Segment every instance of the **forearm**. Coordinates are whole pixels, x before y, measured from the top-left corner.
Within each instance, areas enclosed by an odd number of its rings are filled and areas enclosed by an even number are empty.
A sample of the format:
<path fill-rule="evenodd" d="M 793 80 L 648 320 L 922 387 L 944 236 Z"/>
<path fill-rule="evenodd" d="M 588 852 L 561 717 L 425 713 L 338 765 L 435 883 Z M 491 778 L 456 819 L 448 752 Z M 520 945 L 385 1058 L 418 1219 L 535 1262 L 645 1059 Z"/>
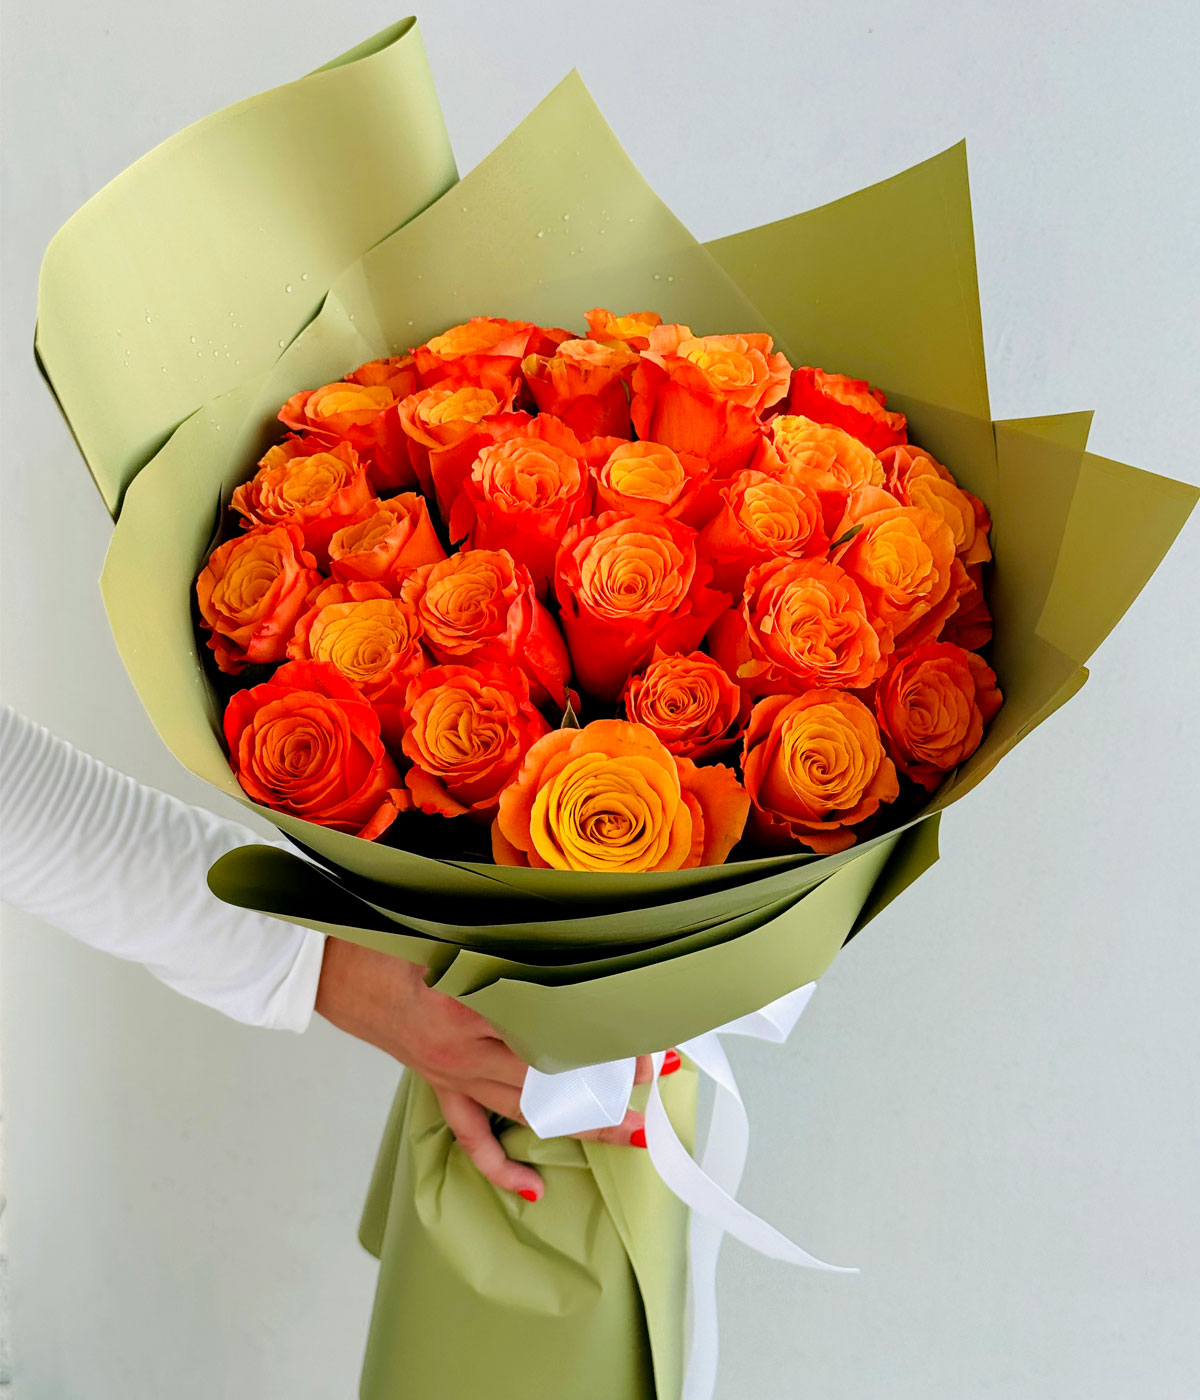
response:
<path fill-rule="evenodd" d="M 321 934 L 224 905 L 207 890 L 208 866 L 227 850 L 262 839 L 253 831 L 143 785 L 90 757 L 7 707 L 0 707 L 0 897 L 97 948 L 140 964 L 180 993 L 249 1024 L 303 1030 L 312 1015 L 325 940 Z"/>

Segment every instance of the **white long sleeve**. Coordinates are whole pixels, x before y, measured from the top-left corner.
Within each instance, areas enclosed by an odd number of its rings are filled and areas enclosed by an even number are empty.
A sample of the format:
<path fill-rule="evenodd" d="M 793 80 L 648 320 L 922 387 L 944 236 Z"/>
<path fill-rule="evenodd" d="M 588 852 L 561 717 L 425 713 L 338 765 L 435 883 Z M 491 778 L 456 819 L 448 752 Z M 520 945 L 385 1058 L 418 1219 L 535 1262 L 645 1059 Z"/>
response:
<path fill-rule="evenodd" d="M 141 784 L 80 751 L 7 706 L 0 706 L 0 899 L 41 918 L 94 947 L 143 965 L 158 979 L 184 995 L 247 1024 L 303 1031 L 311 1020 L 324 947 L 324 934 L 227 906 L 209 892 L 205 879 L 210 865 L 229 849 L 263 840 L 256 832 Z"/>

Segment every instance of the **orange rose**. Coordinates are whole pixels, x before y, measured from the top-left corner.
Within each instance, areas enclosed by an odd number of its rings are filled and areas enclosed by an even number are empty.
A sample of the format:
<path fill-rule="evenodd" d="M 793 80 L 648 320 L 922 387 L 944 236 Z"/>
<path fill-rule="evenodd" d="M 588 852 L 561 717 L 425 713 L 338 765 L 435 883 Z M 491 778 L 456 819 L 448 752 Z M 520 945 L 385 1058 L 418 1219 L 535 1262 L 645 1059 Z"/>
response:
<path fill-rule="evenodd" d="M 466 539 L 472 549 L 506 548 L 517 562 L 527 566 L 540 596 L 546 595 L 553 572 L 556 552 L 565 531 L 590 510 L 591 484 L 578 440 L 568 427 L 549 415 L 529 420 L 520 432 L 503 436 L 481 450 L 452 507 L 448 523 L 452 540 Z"/>
<path fill-rule="evenodd" d="M 295 431 L 309 433 L 325 442 L 347 441 L 367 463 L 371 483 L 379 492 L 413 484 L 414 478 L 397 412 L 399 398 L 386 383 L 369 384 L 341 381 L 295 394 L 279 411 L 280 420 Z"/>
<path fill-rule="evenodd" d="M 855 580 L 841 567 L 825 560 L 778 558 L 752 568 L 746 578 L 741 608 L 719 617 L 708 638 L 712 655 L 751 696 L 829 688 L 858 689 L 872 684 L 884 671 L 891 644 L 890 632 L 876 623 Z"/>
<path fill-rule="evenodd" d="M 336 579 L 346 582 L 361 581 L 381 582 L 394 593 L 407 572 L 444 558 L 445 552 L 433 526 L 425 498 L 415 493 L 401 493 L 379 503 L 372 513 L 338 531 L 331 540 L 329 552 L 331 572 Z"/>
<path fill-rule="evenodd" d="M 365 363 L 345 377 L 347 381 L 366 386 L 386 386 L 397 400 L 402 400 L 421 386 L 412 354 L 384 358 Z"/>
<path fill-rule="evenodd" d="M 804 416 L 820 424 L 841 428 L 876 452 L 898 443 L 906 442 L 906 417 L 899 412 L 887 412 L 885 395 L 865 382 L 811 367 L 800 367 L 792 374 L 787 412 Z"/>
<path fill-rule="evenodd" d="M 753 806 L 752 827 L 756 836 L 767 844 L 786 847 L 799 843 L 822 855 L 846 849 L 858 839 L 854 828 L 900 794 L 895 766 L 885 752 L 875 718 L 860 700 L 839 690 L 817 689 L 796 697 L 770 696 L 755 704 L 742 750 L 745 782 Z"/>
<path fill-rule="evenodd" d="M 700 769 L 688 759 L 674 757 L 646 727 L 619 720 L 599 720 L 580 730 L 557 730 L 546 735 L 529 750 L 515 780 L 503 790 L 492 832 L 494 858 L 498 864 L 595 872 L 629 873 L 672 870 L 722 863 L 742 835 L 750 801 L 731 770 L 719 765 Z"/>
<path fill-rule="evenodd" d="M 748 700 L 716 661 L 698 651 L 686 656 L 657 654 L 640 674 L 630 677 L 622 696 L 626 718 L 651 730 L 671 753 L 697 761 L 725 751 L 740 741 L 750 709 Z"/>
<path fill-rule="evenodd" d="M 594 308 L 585 315 L 591 338 L 602 343 L 622 343 L 639 352 L 648 348 L 650 335 L 654 328 L 662 324 L 660 315 L 647 311 L 618 316 L 602 308 Z"/>
<path fill-rule="evenodd" d="M 667 369 L 673 361 L 686 363 L 698 371 L 707 390 L 730 403 L 741 405 L 761 415 L 787 394 L 791 371 L 785 356 L 773 350 L 771 337 L 764 334 L 728 334 L 694 337 L 689 327 L 675 324 L 657 326 L 650 334 L 648 347 L 643 357 Z"/>
<path fill-rule="evenodd" d="M 330 664 L 377 709 L 385 742 L 397 748 L 402 736 L 401 710 L 409 681 L 431 664 L 420 643 L 420 624 L 411 606 L 396 599 L 383 584 L 366 582 L 331 583 L 311 595 L 309 609 L 299 620 L 286 654 L 293 660 L 314 660 Z"/>
<path fill-rule="evenodd" d="M 836 561 L 855 578 L 876 620 L 891 627 L 897 640 L 929 614 L 942 623 L 958 602 L 951 590 L 952 583 L 960 592 L 967 586 L 965 572 L 956 559 L 953 533 L 940 514 L 912 507 L 895 507 L 866 514 L 857 524 L 857 533 L 833 555 Z"/>
<path fill-rule="evenodd" d="M 632 671 L 660 645 L 664 651 L 694 651 L 718 612 L 729 605 L 729 596 L 707 589 L 707 569 L 697 576 L 695 530 L 667 518 L 628 517 L 609 512 L 580 521 L 565 535 L 556 563 L 555 589 L 576 679 L 583 690 L 598 700 L 615 701 Z"/>
<path fill-rule="evenodd" d="M 948 771 L 967 759 L 979 746 L 985 729 L 1003 704 L 994 673 L 981 657 L 952 644 L 933 643 L 922 646 L 889 668 L 876 690 L 875 709 L 888 751 L 903 774 L 930 791 L 937 787 Z"/>
<path fill-rule="evenodd" d="M 550 731 L 550 727 L 531 702 L 525 673 L 515 667 L 484 663 L 476 667 L 453 665 L 430 668 L 410 684 L 403 716 L 403 750 L 413 764 L 404 780 L 419 810 L 445 816 L 479 815 L 491 819 L 503 788 L 512 779 L 531 745 Z"/>
<path fill-rule="evenodd" d="M 608 435 L 629 437 L 631 433 L 627 381 L 639 358 L 635 352 L 620 344 L 607 345 L 584 339 L 568 339 L 557 346 L 552 356 L 530 355 L 521 362 L 521 373 L 538 409 L 562 420 L 582 440 Z"/>
<path fill-rule="evenodd" d="M 416 606 L 426 644 L 440 662 L 476 665 L 489 661 L 514 664 L 526 672 L 535 705 L 550 702 L 561 708 L 565 703 L 570 664 L 565 643 L 551 615 L 538 600 L 528 569 L 514 561 L 507 551 L 467 550 L 411 573 L 401 587 L 401 596 Z"/>
<path fill-rule="evenodd" d="M 283 665 L 268 682 L 234 694 L 225 711 L 224 730 L 233 770 L 245 793 L 258 804 L 371 840 L 382 833 L 398 813 L 412 805 L 396 768 L 381 744 L 378 718 L 368 703 L 331 665 L 309 661 Z"/>
<path fill-rule="evenodd" d="M 413 352 L 421 383 L 427 387 L 448 381 L 485 387 L 502 399 L 510 396 L 515 385 L 521 360 L 541 348 L 544 334 L 532 323 L 485 317 L 475 317 L 433 338 Z"/>
<path fill-rule="evenodd" d="M 318 439 L 292 437 L 270 449 L 260 461 L 256 476 L 234 490 L 231 505 L 244 519 L 245 528 L 291 521 L 301 527 L 306 548 L 315 556 L 320 566 L 327 565 L 329 544 L 333 534 L 361 515 L 375 497 L 364 466 L 348 442 L 330 445 Z"/>
<path fill-rule="evenodd" d="M 871 450 L 840 428 L 823 426 L 801 416 L 785 414 L 771 420 L 765 438 L 756 453 L 752 467 L 793 484 L 803 483 L 812 486 L 820 495 L 825 511 L 825 524 L 831 535 L 851 496 L 865 488 L 884 486 L 883 466 Z"/>
<path fill-rule="evenodd" d="M 208 643 L 222 671 L 237 675 L 248 665 L 281 661 L 297 620 L 305 608 L 309 593 L 321 580 L 314 557 L 305 550 L 301 527 L 289 522 L 277 525 L 256 527 L 214 549 L 196 584 L 200 612 L 211 633 Z"/>
<path fill-rule="evenodd" d="M 879 456 L 885 472 L 885 487 L 901 504 L 931 510 L 943 517 L 954 535 L 956 551 L 965 566 L 986 562 L 992 557 L 987 537 L 991 521 L 984 503 L 958 486 L 949 470 L 923 450 L 910 445 L 899 445 L 884 449 Z"/>
<path fill-rule="evenodd" d="M 411 465 L 424 493 L 435 498 L 442 518 L 446 518 L 479 450 L 489 440 L 487 426 L 494 423 L 508 423 L 512 394 L 511 386 L 501 396 L 490 389 L 447 383 L 413 393 L 398 406 L 399 421 L 407 440 Z M 512 415 L 512 424 L 527 422 L 525 415 Z"/>
<path fill-rule="evenodd" d="M 722 507 L 700 534 L 700 555 L 712 561 L 714 586 L 740 597 L 749 568 L 775 557 L 823 557 L 830 542 L 825 528 L 822 501 L 816 487 L 802 480 L 792 483 L 757 471 L 740 472 L 721 491 Z"/>
<path fill-rule="evenodd" d="M 635 515 L 659 516 L 666 515 L 694 525 L 705 508 L 704 500 L 711 473 L 707 462 L 688 454 L 679 454 L 665 445 L 652 442 L 623 442 L 611 449 L 598 470 L 596 480 L 597 512 L 613 510 Z"/>

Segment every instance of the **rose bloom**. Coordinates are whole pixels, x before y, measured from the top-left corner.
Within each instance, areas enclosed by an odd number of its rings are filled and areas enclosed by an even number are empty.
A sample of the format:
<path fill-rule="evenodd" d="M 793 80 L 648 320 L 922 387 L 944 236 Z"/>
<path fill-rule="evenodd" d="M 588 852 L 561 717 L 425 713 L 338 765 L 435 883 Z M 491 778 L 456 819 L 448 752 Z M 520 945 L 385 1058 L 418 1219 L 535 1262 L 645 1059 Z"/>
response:
<path fill-rule="evenodd" d="M 895 507 L 868 513 L 858 521 L 852 538 L 835 552 L 834 559 L 855 578 L 877 623 L 892 628 L 898 653 L 924 641 L 935 641 L 970 583 L 963 566 L 956 556 L 952 531 L 939 514 L 913 507 Z"/>
<path fill-rule="evenodd" d="M 875 620 L 855 579 L 839 566 L 824 559 L 778 558 L 752 568 L 747 576 L 740 608 L 718 618 L 708 638 L 712 655 L 751 696 L 832 687 L 847 689 L 866 688 L 883 674 L 891 646 L 890 631 Z"/>
<path fill-rule="evenodd" d="M 948 771 L 967 759 L 979 746 L 985 728 L 1003 704 L 994 673 L 982 658 L 951 644 L 933 643 L 921 646 L 890 668 L 876 689 L 875 710 L 888 751 L 903 774 L 929 790 L 936 788 Z"/>
<path fill-rule="evenodd" d="M 843 429 L 875 452 L 898 443 L 906 442 L 906 419 L 902 413 L 887 411 L 885 395 L 865 382 L 811 367 L 798 367 L 792 375 L 786 412 L 801 415 L 821 424 Z"/>
<path fill-rule="evenodd" d="M 858 839 L 854 828 L 900 794 L 895 766 L 884 750 L 876 720 L 864 703 L 840 690 L 817 689 L 795 697 L 769 696 L 754 705 L 743 747 L 743 771 L 752 806 L 751 827 L 757 839 L 769 845 L 786 848 L 801 844 L 822 855 L 849 848 Z"/>
<path fill-rule="evenodd" d="M 397 412 L 399 398 L 386 383 L 368 384 L 340 381 L 313 390 L 297 393 L 282 406 L 278 416 L 284 424 L 295 431 L 307 433 L 327 442 L 347 441 L 367 464 L 371 483 L 378 492 L 413 484 L 414 478 Z"/>
<path fill-rule="evenodd" d="M 634 515 L 661 516 L 684 519 L 686 523 L 695 524 L 704 509 L 705 488 L 709 485 L 710 469 L 707 462 L 688 454 L 678 454 L 663 444 L 639 441 L 618 443 L 607 455 L 596 474 L 597 512 L 615 510 Z"/>
<path fill-rule="evenodd" d="M 575 676 L 581 688 L 598 700 L 615 701 L 632 671 L 660 645 L 664 651 L 694 651 L 718 612 L 729 605 L 729 596 L 707 589 L 705 573 L 697 575 L 695 530 L 667 518 L 628 517 L 609 512 L 582 521 L 565 534 L 556 564 L 555 589 Z"/>
<path fill-rule="evenodd" d="M 442 518 L 446 518 L 479 450 L 489 440 L 485 426 L 508 412 L 512 399 L 511 385 L 502 395 L 478 386 L 449 383 L 415 392 L 400 403 L 398 413 L 400 425 L 407 439 L 409 456 L 413 471 L 425 494 L 435 498 Z"/>
<path fill-rule="evenodd" d="M 411 606 L 396 599 L 383 584 L 367 582 L 331 583 L 313 593 L 308 610 L 299 620 L 286 654 L 293 660 L 314 660 L 329 663 L 375 707 L 380 719 L 382 736 L 391 747 L 398 747 L 403 733 L 401 711 L 409 681 L 431 664 L 420 642 L 420 622 Z"/>
<path fill-rule="evenodd" d="M 882 465 L 872 451 L 841 429 L 819 425 L 801 416 L 787 414 L 776 417 L 768 425 L 766 437 L 758 447 L 753 464 L 754 468 L 788 482 L 809 484 L 818 492 L 824 506 L 826 527 L 831 536 L 851 497 L 865 488 L 883 486 L 884 476 Z"/>
<path fill-rule="evenodd" d="M 300 526 L 287 522 L 272 526 L 259 526 L 215 548 L 196 582 L 197 597 L 201 615 L 212 632 L 208 642 L 222 671 L 238 675 L 247 664 L 265 664 L 282 660 L 297 620 L 306 607 L 309 593 L 321 580 L 314 556 L 306 551 Z"/>
<path fill-rule="evenodd" d="M 634 371 L 631 416 L 638 438 L 665 443 L 681 454 L 689 454 L 709 461 L 716 475 L 724 478 L 748 467 L 753 460 L 763 427 L 755 411 L 722 398 L 707 388 L 700 373 L 690 364 L 674 366 L 670 372 L 644 359 Z"/>
<path fill-rule="evenodd" d="M 452 540 L 467 539 L 470 549 L 507 549 L 514 559 L 528 568 L 541 597 L 548 591 L 559 543 L 568 528 L 588 513 L 591 503 L 591 483 L 578 440 L 568 427 L 547 414 L 528 421 L 525 429 L 482 448 L 452 507 L 448 523 Z"/>
<path fill-rule="evenodd" d="M 372 512 L 338 531 L 332 538 L 329 550 L 330 566 L 333 577 L 344 582 L 379 582 L 395 593 L 406 574 L 415 568 L 444 559 L 445 552 L 433 526 L 425 498 L 415 493 L 402 493 L 380 502 Z"/>
<path fill-rule="evenodd" d="M 448 665 L 430 668 L 409 685 L 403 716 L 403 750 L 413 765 L 404 778 L 415 805 L 424 812 L 446 816 L 476 815 L 491 820 L 504 787 L 512 779 L 532 744 L 550 731 L 550 726 L 530 701 L 527 677 L 515 666 L 484 663 L 477 666 Z"/>
<path fill-rule="evenodd" d="M 650 729 L 671 753 L 698 761 L 722 753 L 741 740 L 750 707 L 745 695 L 716 661 L 698 651 L 685 656 L 657 653 L 643 671 L 630 677 L 621 696 L 627 718 Z"/>
<path fill-rule="evenodd" d="M 491 833 L 496 864 L 594 872 L 629 873 L 672 870 L 723 863 L 742 834 L 750 802 L 732 770 L 720 765 L 700 768 L 687 759 L 674 757 L 646 727 L 620 720 L 599 720 L 581 730 L 561 729 L 549 733 L 530 748 L 515 780 L 504 789 Z"/>
<path fill-rule="evenodd" d="M 449 381 L 459 385 L 470 384 L 491 390 L 499 399 L 510 395 L 518 376 L 520 363 L 528 354 L 549 351 L 559 338 L 566 339 L 569 333 L 546 332 L 529 322 L 515 322 L 497 318 L 475 317 L 434 337 L 413 352 L 421 382 L 425 387 Z"/>
<path fill-rule="evenodd" d="M 761 415 L 787 394 L 791 370 L 785 356 L 773 351 L 771 337 L 764 334 L 730 334 L 695 336 L 687 325 L 659 325 L 651 333 L 643 358 L 667 369 L 671 361 L 682 361 L 698 370 L 705 388 L 729 402 L 741 405 Z"/>
<path fill-rule="evenodd" d="M 646 311 L 617 316 L 602 308 L 595 308 L 586 313 L 586 319 L 591 339 L 603 343 L 621 343 L 636 351 L 648 349 L 650 335 L 654 328 L 662 324 L 661 318 L 657 313 Z"/>
<path fill-rule="evenodd" d="M 631 434 L 627 382 L 638 359 L 636 352 L 621 344 L 604 344 L 584 339 L 568 339 L 557 346 L 553 355 L 530 355 L 521 362 L 521 375 L 540 412 L 551 414 L 564 422 L 582 441 L 597 436 L 619 436 L 628 438 Z"/>
<path fill-rule="evenodd" d="M 271 525 L 289 520 L 300 526 L 306 547 L 323 567 L 328 563 L 328 546 L 334 533 L 361 515 L 375 498 L 365 466 L 349 443 L 328 444 L 319 440 L 292 437 L 270 449 L 261 460 L 255 477 L 234 490 L 231 505 L 243 517 L 247 528 L 253 525 Z"/>
<path fill-rule="evenodd" d="M 712 561 L 714 586 L 740 596 L 750 567 L 776 557 L 824 557 L 830 542 L 825 528 L 823 504 L 816 487 L 805 481 L 789 482 L 760 472 L 746 471 L 739 473 L 720 490 L 721 508 L 702 530 L 699 545 L 701 556 Z"/>
<path fill-rule="evenodd" d="M 233 771 L 244 791 L 254 802 L 314 823 L 372 839 L 382 833 L 398 813 L 412 805 L 395 766 L 382 745 L 378 717 L 356 689 L 329 664 L 310 661 L 284 664 L 268 682 L 234 694 L 225 711 L 224 730 Z"/>
<path fill-rule="evenodd" d="M 886 489 L 903 505 L 932 510 L 945 520 L 954 535 L 956 552 L 966 567 L 991 560 L 991 551 L 987 538 L 991 522 L 984 503 L 958 486 L 950 471 L 921 449 L 910 445 L 900 445 L 884 449 L 879 456 L 884 469 Z"/>
<path fill-rule="evenodd" d="M 465 550 L 442 561 L 414 571 L 401 586 L 401 597 L 416 607 L 425 643 L 439 662 L 477 665 L 487 661 L 513 664 L 526 671 L 534 704 L 551 703 L 564 707 L 571 665 L 563 638 L 548 610 L 538 600 L 529 571 L 504 550 Z"/>
<path fill-rule="evenodd" d="M 411 354 L 378 359 L 361 365 L 345 377 L 347 381 L 366 386 L 384 386 L 390 390 L 397 400 L 401 400 L 419 389 L 419 379 L 414 358 Z"/>

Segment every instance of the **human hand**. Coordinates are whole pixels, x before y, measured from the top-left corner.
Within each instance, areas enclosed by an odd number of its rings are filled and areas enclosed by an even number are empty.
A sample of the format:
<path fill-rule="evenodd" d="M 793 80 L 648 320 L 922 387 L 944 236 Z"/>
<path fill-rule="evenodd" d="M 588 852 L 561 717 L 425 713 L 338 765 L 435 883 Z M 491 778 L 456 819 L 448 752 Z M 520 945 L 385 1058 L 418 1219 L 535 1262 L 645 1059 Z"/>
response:
<path fill-rule="evenodd" d="M 315 1009 L 338 1028 L 390 1054 L 425 1079 L 433 1089 L 452 1133 L 479 1171 L 496 1185 L 535 1201 L 545 1192 L 542 1178 L 531 1166 L 508 1159 L 491 1126 L 488 1110 L 521 1123 L 520 1098 L 528 1065 L 512 1052 L 485 1019 L 456 1000 L 426 986 L 422 966 L 330 936 L 326 941 Z M 645 1147 L 643 1114 L 630 1111 L 620 1125 L 577 1135 L 581 1139 Z M 636 1082 L 648 1081 L 651 1071 L 649 1056 L 638 1059 Z"/>

